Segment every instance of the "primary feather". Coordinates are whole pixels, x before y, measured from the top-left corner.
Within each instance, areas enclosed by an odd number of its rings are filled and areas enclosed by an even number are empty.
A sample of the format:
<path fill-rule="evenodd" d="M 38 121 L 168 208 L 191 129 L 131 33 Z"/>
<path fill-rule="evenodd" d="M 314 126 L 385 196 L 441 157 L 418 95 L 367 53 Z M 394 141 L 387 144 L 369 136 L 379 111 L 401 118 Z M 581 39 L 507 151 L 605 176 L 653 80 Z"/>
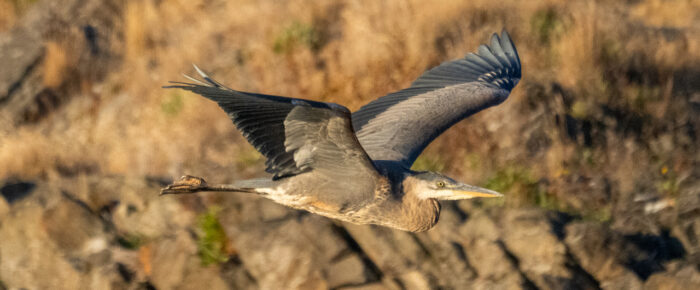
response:
<path fill-rule="evenodd" d="M 490 45 L 481 45 L 476 53 L 471 53 L 462 59 L 444 63 L 424 73 L 408 88 L 392 93 L 377 99 L 364 106 L 352 115 L 353 124 L 360 142 L 371 158 L 376 161 L 398 162 L 403 167 L 409 168 L 427 145 L 451 126 L 463 119 L 486 108 L 502 103 L 521 78 L 521 67 L 518 53 L 507 32 L 503 31 L 500 37 L 496 34 L 492 36 Z"/>

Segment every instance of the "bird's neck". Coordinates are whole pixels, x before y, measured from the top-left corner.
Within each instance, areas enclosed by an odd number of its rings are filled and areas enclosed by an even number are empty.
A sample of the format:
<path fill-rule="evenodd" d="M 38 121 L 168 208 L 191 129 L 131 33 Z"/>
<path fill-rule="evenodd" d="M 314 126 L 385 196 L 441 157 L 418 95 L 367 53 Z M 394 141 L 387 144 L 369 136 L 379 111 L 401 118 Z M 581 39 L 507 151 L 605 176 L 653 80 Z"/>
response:
<path fill-rule="evenodd" d="M 404 221 L 402 225 L 406 230 L 414 232 L 422 232 L 431 229 L 438 221 L 441 208 L 439 202 L 435 199 L 421 199 L 411 194 L 405 194 L 401 202 L 401 209 L 395 213 L 404 219 L 396 219 Z"/>
<path fill-rule="evenodd" d="M 377 212 L 373 213 L 380 217 L 376 223 L 382 225 L 407 231 L 416 232 L 420 232 L 428 230 L 434 226 L 438 221 L 440 210 L 440 205 L 438 201 L 434 199 L 421 199 L 408 188 L 404 188 L 402 183 L 394 183 L 394 188 L 392 188 L 392 194 L 387 197 L 383 202 L 376 207 Z"/>

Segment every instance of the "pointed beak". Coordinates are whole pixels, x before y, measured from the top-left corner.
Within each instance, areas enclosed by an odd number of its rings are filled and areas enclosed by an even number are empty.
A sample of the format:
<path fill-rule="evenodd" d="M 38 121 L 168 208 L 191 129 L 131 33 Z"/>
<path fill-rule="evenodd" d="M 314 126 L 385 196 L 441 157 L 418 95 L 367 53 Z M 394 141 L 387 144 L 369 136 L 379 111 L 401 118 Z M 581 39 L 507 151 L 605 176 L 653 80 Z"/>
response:
<path fill-rule="evenodd" d="M 501 193 L 487 189 L 465 184 L 461 186 L 453 189 L 453 192 L 458 195 L 466 196 L 470 198 L 480 197 L 487 198 L 496 197 L 500 197 L 504 196 Z"/>

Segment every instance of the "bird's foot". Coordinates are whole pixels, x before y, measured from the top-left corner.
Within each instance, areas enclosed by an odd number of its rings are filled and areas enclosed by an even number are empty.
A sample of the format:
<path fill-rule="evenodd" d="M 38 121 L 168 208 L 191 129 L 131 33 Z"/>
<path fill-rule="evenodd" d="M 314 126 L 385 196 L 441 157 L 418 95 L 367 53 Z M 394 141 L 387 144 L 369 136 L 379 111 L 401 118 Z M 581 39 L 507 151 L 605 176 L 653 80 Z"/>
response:
<path fill-rule="evenodd" d="M 177 181 L 161 189 L 160 195 L 169 194 L 180 194 L 193 193 L 205 190 L 209 187 L 206 182 L 203 178 L 187 175 L 183 176 Z"/>

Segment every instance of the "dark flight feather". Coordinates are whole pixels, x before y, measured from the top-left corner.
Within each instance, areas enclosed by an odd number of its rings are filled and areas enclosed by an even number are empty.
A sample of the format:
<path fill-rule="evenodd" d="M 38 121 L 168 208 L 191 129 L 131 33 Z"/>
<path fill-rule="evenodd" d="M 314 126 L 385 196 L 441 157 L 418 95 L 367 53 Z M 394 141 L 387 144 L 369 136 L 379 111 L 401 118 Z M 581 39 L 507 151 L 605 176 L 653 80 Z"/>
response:
<path fill-rule="evenodd" d="M 236 91 L 222 85 L 211 78 L 195 66 L 195 68 L 204 81 L 187 76 L 194 83 L 173 82 L 174 85 L 165 88 L 179 88 L 196 93 L 216 102 L 227 114 L 246 139 L 262 154 L 266 157 L 266 171 L 273 174 L 273 179 L 277 179 L 298 174 L 309 170 L 308 166 L 297 166 L 294 160 L 294 151 L 288 152 L 285 147 L 285 128 L 284 123 L 288 115 L 298 104 L 298 99 Z M 344 108 L 338 105 L 304 100 L 303 104 L 307 106 L 329 110 Z"/>
<path fill-rule="evenodd" d="M 396 161 L 409 168 L 420 153 L 431 141 L 457 122 L 479 111 L 502 102 L 521 78 L 521 65 L 517 51 L 507 32 L 503 31 L 500 37 L 496 34 L 492 36 L 490 45 L 481 45 L 475 53 L 470 53 L 464 58 L 444 63 L 427 71 L 412 83 L 410 87 L 376 99 L 352 114 L 353 125 L 360 142 L 372 159 L 380 161 Z"/>

